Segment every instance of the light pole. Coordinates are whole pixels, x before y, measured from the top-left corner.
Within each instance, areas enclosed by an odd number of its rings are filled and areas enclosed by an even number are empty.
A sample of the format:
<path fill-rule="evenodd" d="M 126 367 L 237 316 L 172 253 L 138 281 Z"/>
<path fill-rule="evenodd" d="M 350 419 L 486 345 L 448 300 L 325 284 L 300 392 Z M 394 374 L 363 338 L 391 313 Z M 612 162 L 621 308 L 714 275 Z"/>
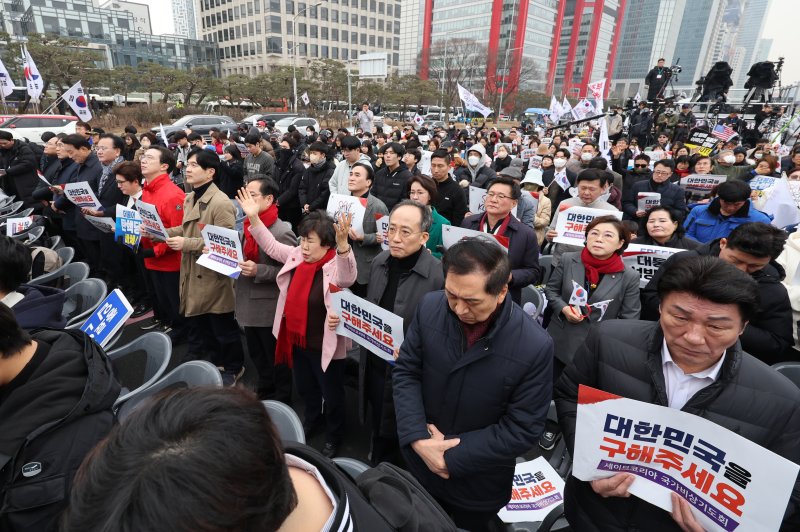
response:
<path fill-rule="evenodd" d="M 506 48 L 504 56 L 503 83 L 500 97 L 500 101 L 498 113 L 498 121 L 500 116 L 503 112 L 503 100 L 506 86 L 507 76 L 507 64 L 508 54 L 510 51 L 514 51 L 522 49 L 524 47 L 515 47 L 517 48 L 510 49 Z"/>
<path fill-rule="evenodd" d="M 297 92 L 296 63 L 297 49 L 296 51 L 297 44 L 296 21 L 298 17 L 306 12 L 309 8 L 316 7 L 322 4 L 324 2 L 320 1 L 316 3 L 307 6 L 292 17 L 292 32 L 293 42 L 292 51 L 293 87 L 293 103 L 294 113 L 298 113 L 297 104 L 298 99 Z"/>

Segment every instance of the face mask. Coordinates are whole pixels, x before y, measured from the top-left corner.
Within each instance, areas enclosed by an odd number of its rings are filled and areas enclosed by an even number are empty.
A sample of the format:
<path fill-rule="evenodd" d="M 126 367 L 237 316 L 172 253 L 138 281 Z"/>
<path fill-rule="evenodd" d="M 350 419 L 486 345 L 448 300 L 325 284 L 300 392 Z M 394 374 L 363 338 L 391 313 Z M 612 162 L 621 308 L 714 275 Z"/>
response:
<path fill-rule="evenodd" d="M 554 166 L 559 169 L 560 169 L 566 166 L 566 159 L 560 158 L 555 158 L 553 161 Z"/>
<path fill-rule="evenodd" d="M 310 163 L 312 164 L 316 164 L 320 161 L 320 157 L 316 155 L 310 155 L 309 158 Z"/>
<path fill-rule="evenodd" d="M 501 159 L 505 159 L 506 158 L 508 154 L 505 152 L 498 152 L 497 155 L 497 157 Z"/>
<path fill-rule="evenodd" d="M 481 158 L 477 156 L 472 156 L 468 157 L 468 162 L 470 166 L 476 166 L 480 163 Z"/>
<path fill-rule="evenodd" d="M 591 153 L 585 152 L 581 154 L 581 160 L 585 162 L 586 162 L 590 161 L 593 157 L 593 154 Z"/>
<path fill-rule="evenodd" d="M 598 198 L 601 201 L 605 201 L 607 202 L 610 197 L 611 193 L 610 190 L 603 194 Z"/>
<path fill-rule="evenodd" d="M 737 158 L 733 155 L 728 155 L 723 158 L 723 162 L 727 164 L 731 164 L 735 163 L 736 159 Z"/>
<path fill-rule="evenodd" d="M 762 153 L 757 153 L 755 154 L 754 155 L 755 159 L 760 159 L 764 156 L 763 155 Z"/>

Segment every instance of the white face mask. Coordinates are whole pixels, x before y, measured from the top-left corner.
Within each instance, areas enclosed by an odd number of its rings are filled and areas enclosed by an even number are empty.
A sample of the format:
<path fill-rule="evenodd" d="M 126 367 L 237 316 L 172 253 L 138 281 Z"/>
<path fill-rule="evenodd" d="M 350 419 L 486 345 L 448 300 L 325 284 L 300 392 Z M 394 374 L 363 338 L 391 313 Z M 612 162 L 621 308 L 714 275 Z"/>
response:
<path fill-rule="evenodd" d="M 469 156 L 468 158 L 468 162 L 470 166 L 476 166 L 480 163 L 481 158 L 477 156 Z"/>
<path fill-rule="evenodd" d="M 501 159 L 505 159 L 506 158 L 508 154 L 506 153 L 507 152 L 501 151 L 497 153 L 496 156 Z"/>
<path fill-rule="evenodd" d="M 754 154 L 755 159 L 761 159 L 763 157 L 763 153 L 758 153 Z"/>
<path fill-rule="evenodd" d="M 731 164 L 735 163 L 736 159 L 737 158 L 733 155 L 728 155 L 723 158 L 723 162 L 727 164 Z"/>
<path fill-rule="evenodd" d="M 566 166 L 566 159 L 560 158 L 555 158 L 553 161 L 554 166 L 559 169 L 560 169 Z"/>
<path fill-rule="evenodd" d="M 320 162 L 320 157 L 312 154 L 312 155 L 309 156 L 309 160 L 311 164 L 316 164 Z"/>
<path fill-rule="evenodd" d="M 605 201 L 607 202 L 610 197 L 611 194 L 610 189 L 608 191 L 601 195 L 598 199 L 601 201 Z"/>
<path fill-rule="evenodd" d="M 593 157 L 593 154 L 588 152 L 584 152 L 582 153 L 581 154 L 581 160 L 585 162 L 586 162 L 590 161 Z"/>

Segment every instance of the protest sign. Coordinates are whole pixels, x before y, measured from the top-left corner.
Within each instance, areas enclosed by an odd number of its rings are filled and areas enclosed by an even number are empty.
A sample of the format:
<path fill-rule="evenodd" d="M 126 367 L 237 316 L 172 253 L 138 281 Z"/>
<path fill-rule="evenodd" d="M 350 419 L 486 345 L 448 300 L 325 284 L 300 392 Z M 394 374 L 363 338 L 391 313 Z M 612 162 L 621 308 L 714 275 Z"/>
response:
<path fill-rule="evenodd" d="M 626 268 L 632 268 L 639 272 L 640 278 L 640 287 L 645 287 L 667 258 L 678 252 L 685 251 L 681 249 L 635 244 L 629 244 L 623 253 L 623 261 Z"/>
<path fill-rule="evenodd" d="M 708 420 L 680 410 L 624 398 L 582 385 L 578 394 L 573 475 L 583 481 L 607 478 L 619 473 L 631 473 L 635 479 L 628 489 L 630 493 L 669 512 L 672 508 L 671 494 L 675 493 L 690 503 L 693 515 L 704 529 L 711 532 L 740 530 L 744 531 L 779 530 L 800 466 Z"/>
<path fill-rule="evenodd" d="M 481 213 L 485 211 L 485 200 L 489 190 L 479 187 L 469 186 L 469 212 L 473 214 Z M 511 210 L 511 215 L 517 218 L 518 205 Z"/>
<path fill-rule="evenodd" d="M 89 185 L 88 182 L 81 182 L 64 184 L 64 193 L 68 200 L 80 208 L 88 208 L 94 210 L 100 209 L 102 205 L 97 198 L 94 192 Z"/>
<path fill-rule="evenodd" d="M 679 185 L 687 191 L 695 193 L 699 195 L 709 195 L 713 187 L 719 185 L 727 180 L 727 176 L 723 175 L 701 174 L 693 174 L 688 176 L 681 178 Z"/>
<path fill-rule="evenodd" d="M 383 250 L 389 250 L 388 237 L 388 230 L 390 217 L 386 215 L 376 215 L 377 219 L 377 231 L 379 235 L 382 235 L 382 239 L 380 243 Z"/>
<path fill-rule="evenodd" d="M 244 261 L 244 256 L 237 231 L 213 225 L 206 225 L 201 229 L 201 234 L 204 240 L 204 246 L 208 249 L 208 253 L 203 253 L 195 263 L 209 269 L 235 279 L 241 274 L 239 263 Z"/>
<path fill-rule="evenodd" d="M 12 236 L 23 232 L 29 229 L 33 222 L 33 218 L 30 216 L 26 217 L 18 218 L 10 218 L 6 220 L 6 236 Z"/>
<path fill-rule="evenodd" d="M 37 171 L 37 177 L 49 188 L 53 186 L 40 171 Z"/>
<path fill-rule="evenodd" d="M 84 218 L 97 229 L 105 233 L 113 233 L 115 230 L 115 222 L 113 218 L 109 217 L 97 217 L 89 215 L 84 215 Z"/>
<path fill-rule="evenodd" d="M 701 130 L 693 130 L 690 134 L 689 138 L 684 145 L 689 148 L 697 148 L 697 153 L 704 156 L 710 155 L 719 140 L 708 132 Z"/>
<path fill-rule="evenodd" d="M 541 138 L 541 144 L 546 145 L 550 145 L 552 142 L 554 140 L 550 137 L 543 137 L 545 138 Z"/>
<path fill-rule="evenodd" d="M 540 169 L 541 167 L 543 158 L 541 156 L 535 155 L 529 158 L 529 169 Z"/>
<path fill-rule="evenodd" d="M 155 206 L 141 201 L 136 201 L 136 208 L 141 218 L 142 222 L 140 227 L 140 231 L 146 232 L 149 236 L 165 242 L 169 237 Z"/>
<path fill-rule="evenodd" d="M 394 349 L 399 349 L 404 339 L 403 324 L 402 318 L 372 303 L 349 292 L 332 290 L 332 312 L 339 315 L 340 320 L 336 330 L 336 334 L 350 338 L 384 360 L 394 362 Z"/>
<path fill-rule="evenodd" d="M 578 137 L 574 137 L 568 140 L 568 144 L 570 152 L 571 153 L 576 155 L 580 153 L 580 151 L 584 144 Z"/>
<path fill-rule="evenodd" d="M 494 149 L 494 154 L 496 154 L 498 150 L 499 147 L 505 147 L 506 150 L 508 154 L 512 154 L 513 152 L 513 144 L 511 143 L 503 143 L 499 142 L 495 144 Z"/>
<path fill-rule="evenodd" d="M 141 233 L 140 228 L 142 220 L 137 211 L 117 204 L 116 213 L 115 238 L 120 239 L 124 245 L 134 250 L 137 249 L 141 239 Z"/>
<path fill-rule="evenodd" d="M 536 155 L 537 150 L 533 149 L 525 149 L 520 152 L 520 159 L 524 161 L 525 161 Z"/>
<path fill-rule="evenodd" d="M 649 209 L 660 205 L 661 201 L 661 194 L 652 192 L 639 192 L 637 195 L 638 206 L 637 210 L 646 212 Z"/>
<path fill-rule="evenodd" d="M 767 176 L 757 176 L 752 179 L 748 183 L 752 191 L 762 191 L 766 189 L 770 188 L 774 186 L 778 178 L 771 177 Z"/>
<path fill-rule="evenodd" d="M 86 334 L 103 348 L 111 337 L 123 326 L 125 322 L 133 313 L 133 309 L 124 295 L 119 289 L 114 289 L 97 308 L 93 314 L 88 318 L 80 328 Z"/>
<path fill-rule="evenodd" d="M 352 214 L 351 229 L 360 236 L 364 236 L 363 224 L 366 208 L 367 198 L 360 198 L 338 194 L 331 194 L 327 206 L 327 211 L 336 222 L 340 214 Z"/>
<path fill-rule="evenodd" d="M 480 238 L 495 243 L 505 251 L 508 252 L 508 238 L 503 236 L 483 232 L 465 228 L 448 225 L 442 225 L 442 244 L 445 250 L 464 238 Z"/>
<path fill-rule="evenodd" d="M 526 522 L 541 522 L 555 508 L 563 502 L 565 482 L 542 455 L 541 456 L 533 460 L 516 464 L 512 485 L 511 500 L 497 514 L 504 523 Z"/>
<path fill-rule="evenodd" d="M 622 212 L 618 211 L 611 211 L 607 210 L 573 206 L 567 208 L 559 213 L 555 230 L 559 235 L 552 241 L 559 243 L 583 247 L 585 242 L 585 233 L 586 227 L 595 217 L 612 215 L 620 219 L 622 218 Z"/>

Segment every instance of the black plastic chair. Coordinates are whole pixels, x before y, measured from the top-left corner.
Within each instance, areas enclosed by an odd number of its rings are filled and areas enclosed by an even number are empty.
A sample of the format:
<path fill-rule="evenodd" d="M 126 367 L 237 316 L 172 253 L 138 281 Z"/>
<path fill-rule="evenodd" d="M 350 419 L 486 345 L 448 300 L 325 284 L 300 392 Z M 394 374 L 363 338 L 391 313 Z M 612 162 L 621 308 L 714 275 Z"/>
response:
<path fill-rule="evenodd" d="M 306 443 L 302 422 L 294 410 L 289 405 L 275 400 L 264 400 L 263 403 L 282 440 L 286 441 L 302 443 Z"/>
<path fill-rule="evenodd" d="M 163 375 L 169 364 L 172 352 L 172 343 L 170 337 L 161 332 L 151 331 L 125 345 L 113 350 L 107 350 L 107 354 L 113 365 L 117 374 L 123 373 L 118 370 L 142 351 L 145 355 L 145 359 L 142 382 L 132 389 L 124 389 L 115 403 L 115 407 L 121 404 L 155 384 Z"/>
<path fill-rule="evenodd" d="M 88 278 L 71 285 L 65 292 L 65 300 L 62 315 L 67 321 L 67 327 L 75 325 L 82 324 L 95 310 L 105 298 L 107 295 L 107 288 L 105 282 L 100 279 Z"/>
<path fill-rule="evenodd" d="M 796 386 L 800 387 L 800 362 L 781 362 L 773 365 L 772 368 L 779 372 L 791 380 Z"/>

